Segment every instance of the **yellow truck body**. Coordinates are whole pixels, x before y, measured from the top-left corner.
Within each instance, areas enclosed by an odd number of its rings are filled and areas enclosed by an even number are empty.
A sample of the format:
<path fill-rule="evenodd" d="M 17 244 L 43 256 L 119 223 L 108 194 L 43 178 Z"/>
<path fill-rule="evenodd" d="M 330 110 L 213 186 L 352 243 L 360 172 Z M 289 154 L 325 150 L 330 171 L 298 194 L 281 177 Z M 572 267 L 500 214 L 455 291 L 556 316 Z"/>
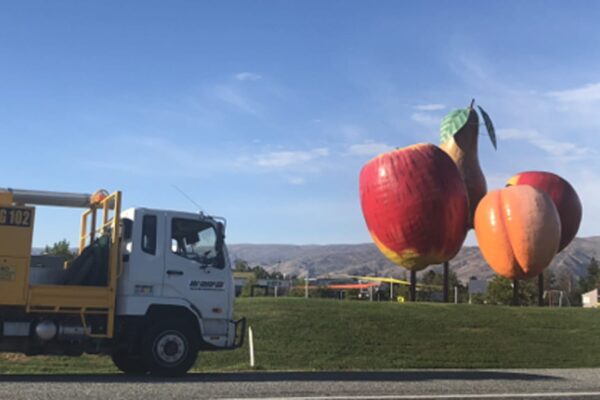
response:
<path fill-rule="evenodd" d="M 110 195 L 102 196 L 87 209 L 82 215 L 80 245 L 80 252 L 100 235 L 110 235 L 108 270 L 108 281 L 106 286 L 40 285 L 30 285 L 28 273 L 31 261 L 31 254 L 35 209 L 15 203 L 9 192 L 0 194 L 0 306 L 23 306 L 27 313 L 58 313 L 79 315 L 83 326 L 86 327 L 86 315 L 106 315 L 106 331 L 98 333 L 86 330 L 86 335 L 93 337 L 102 337 L 111 338 L 114 334 L 114 324 L 116 289 L 120 263 L 119 232 L 120 226 L 121 192 L 116 192 Z"/>

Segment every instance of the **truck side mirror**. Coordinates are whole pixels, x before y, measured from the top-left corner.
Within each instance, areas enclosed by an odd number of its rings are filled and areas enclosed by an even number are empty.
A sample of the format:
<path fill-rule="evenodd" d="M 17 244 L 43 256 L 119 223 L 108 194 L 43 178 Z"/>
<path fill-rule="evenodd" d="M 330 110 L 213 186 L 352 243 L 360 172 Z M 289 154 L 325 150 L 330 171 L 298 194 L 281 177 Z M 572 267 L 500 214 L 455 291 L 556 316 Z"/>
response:
<path fill-rule="evenodd" d="M 224 224 L 220 222 L 217 222 L 217 228 L 216 226 L 217 232 L 217 236 L 218 234 L 219 239 L 223 240 L 225 236 L 225 231 Z"/>
<path fill-rule="evenodd" d="M 217 263 L 219 268 L 223 268 L 225 265 L 224 239 L 225 237 L 224 224 L 218 221 L 216 226 L 217 236 L 216 244 L 217 252 Z"/>

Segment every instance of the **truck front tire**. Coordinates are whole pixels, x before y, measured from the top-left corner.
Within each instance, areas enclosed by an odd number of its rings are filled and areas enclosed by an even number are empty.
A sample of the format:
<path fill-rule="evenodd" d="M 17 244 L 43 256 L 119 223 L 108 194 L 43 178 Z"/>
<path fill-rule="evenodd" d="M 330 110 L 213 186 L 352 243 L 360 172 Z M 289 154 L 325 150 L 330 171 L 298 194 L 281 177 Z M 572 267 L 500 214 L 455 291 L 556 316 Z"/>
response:
<path fill-rule="evenodd" d="M 144 338 L 143 345 L 143 356 L 145 364 L 153 375 L 174 377 L 183 375 L 193 366 L 196 361 L 199 347 L 197 336 L 194 331 L 187 326 L 178 322 L 163 321 L 155 324 L 151 326 Z"/>
<path fill-rule="evenodd" d="M 130 354 L 125 350 L 114 350 L 111 356 L 113 362 L 117 368 L 126 374 L 133 375 L 140 375 L 144 374 L 149 371 L 146 366 L 145 361 L 142 357 Z"/>

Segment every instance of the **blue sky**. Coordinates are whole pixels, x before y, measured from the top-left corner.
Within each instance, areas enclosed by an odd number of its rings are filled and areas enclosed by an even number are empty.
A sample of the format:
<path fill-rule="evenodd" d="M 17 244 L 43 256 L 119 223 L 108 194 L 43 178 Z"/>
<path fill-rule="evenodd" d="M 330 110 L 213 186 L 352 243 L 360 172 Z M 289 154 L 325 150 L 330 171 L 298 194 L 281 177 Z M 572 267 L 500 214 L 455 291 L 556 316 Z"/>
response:
<path fill-rule="evenodd" d="M 449 110 L 467 105 L 472 97 L 490 113 L 498 131 L 499 141 L 497 153 L 484 136 L 480 143 L 481 162 L 490 188 L 500 188 L 513 173 L 535 169 L 551 170 L 570 180 L 581 196 L 585 211 L 580 236 L 599 235 L 600 205 L 600 163 L 598 159 L 600 120 L 600 2 L 505 1 L 484 2 L 316 1 L 162 2 L 26 1 L 0 3 L 0 135 L 2 142 L 0 186 L 82 192 L 103 188 L 124 191 L 124 205 L 191 210 L 195 207 L 171 186 L 177 185 L 209 212 L 229 218 L 229 243 L 352 243 L 369 241 L 358 202 L 358 174 L 363 164 L 380 151 L 419 142 L 438 142 L 438 123 Z M 78 211 L 39 207 L 34 243 L 39 246 L 65 237 L 75 243 L 78 227 Z"/>

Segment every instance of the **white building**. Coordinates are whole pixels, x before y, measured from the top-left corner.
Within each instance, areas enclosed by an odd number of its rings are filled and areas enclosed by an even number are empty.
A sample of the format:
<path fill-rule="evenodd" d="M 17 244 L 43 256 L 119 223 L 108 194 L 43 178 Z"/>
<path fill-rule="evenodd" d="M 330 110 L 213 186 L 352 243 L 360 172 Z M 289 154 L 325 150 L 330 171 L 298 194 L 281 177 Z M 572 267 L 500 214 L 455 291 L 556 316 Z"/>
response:
<path fill-rule="evenodd" d="M 595 289 L 591 291 L 583 294 L 582 295 L 582 304 L 584 308 L 594 308 L 598 307 L 599 299 L 598 293 L 598 289 Z"/>

